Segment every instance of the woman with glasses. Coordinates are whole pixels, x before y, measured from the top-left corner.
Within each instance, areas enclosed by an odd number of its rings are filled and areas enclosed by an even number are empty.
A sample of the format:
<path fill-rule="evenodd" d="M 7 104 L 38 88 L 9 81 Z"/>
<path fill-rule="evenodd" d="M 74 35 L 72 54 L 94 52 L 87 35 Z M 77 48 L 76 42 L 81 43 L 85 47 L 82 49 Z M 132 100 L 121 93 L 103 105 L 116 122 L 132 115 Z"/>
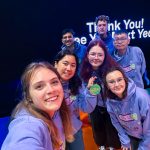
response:
<path fill-rule="evenodd" d="M 93 83 L 94 85 L 89 89 L 95 94 L 97 94 L 97 103 L 96 107 L 92 113 L 89 114 L 93 132 L 93 135 L 95 142 L 99 147 L 99 149 L 103 149 L 104 147 L 108 148 L 110 147 L 117 148 L 115 149 L 120 148 L 120 144 L 116 129 L 115 129 L 111 123 L 110 117 L 107 111 L 104 97 L 103 96 L 103 89 L 102 76 L 103 72 L 112 66 L 116 66 L 117 65 L 116 63 L 111 57 L 108 53 L 105 45 L 102 40 L 96 39 L 90 42 L 87 48 L 87 53 L 83 61 L 81 68 L 81 77 L 85 84 L 87 84 L 88 80 L 92 77 L 96 78 L 95 79 Z"/>
<path fill-rule="evenodd" d="M 81 125 L 82 127 L 82 122 L 80 121 L 79 114 L 79 110 L 81 110 L 88 113 L 92 112 L 96 105 L 96 96 L 91 94 L 88 89 L 83 86 L 81 81 L 78 75 L 78 60 L 76 55 L 68 50 L 61 50 L 56 56 L 54 62 L 55 67 L 60 75 L 63 88 L 65 96 L 65 100 L 70 109 L 71 113 L 71 120 L 73 125 L 74 131 L 73 133 L 75 138 L 74 142 L 71 143 L 67 142 L 66 146 L 66 150 L 84 150 L 84 144 L 82 134 Z M 94 78 L 91 78 L 89 81 L 88 87 L 90 87 L 92 85 Z"/>
<path fill-rule="evenodd" d="M 107 100 L 106 105 L 107 103 L 107 109 L 110 115 L 113 124 L 117 130 L 123 150 L 129 150 L 127 149 L 136 150 L 149 150 L 150 148 L 150 98 L 147 92 L 143 89 L 136 86 L 134 82 L 126 77 L 124 72 L 123 71 L 120 67 L 110 67 L 112 68 L 108 68 L 104 74 L 104 86 L 105 88 L 104 95 Z"/>

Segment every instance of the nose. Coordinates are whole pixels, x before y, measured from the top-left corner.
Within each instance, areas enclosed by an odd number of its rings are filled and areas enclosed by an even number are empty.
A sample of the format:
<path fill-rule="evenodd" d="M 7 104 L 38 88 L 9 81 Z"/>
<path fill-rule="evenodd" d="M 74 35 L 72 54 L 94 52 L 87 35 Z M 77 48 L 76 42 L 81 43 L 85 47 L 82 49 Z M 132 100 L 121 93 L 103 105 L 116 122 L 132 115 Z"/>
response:
<path fill-rule="evenodd" d="M 66 69 L 69 70 L 71 70 L 71 66 L 69 64 Z"/>
<path fill-rule="evenodd" d="M 66 39 L 67 41 L 70 40 L 70 37 L 67 37 Z"/>
<path fill-rule="evenodd" d="M 118 43 L 121 44 L 124 42 L 122 40 L 118 40 Z"/>
<path fill-rule="evenodd" d="M 97 60 L 99 56 L 98 55 L 97 53 L 95 56 L 95 57 Z"/>
<path fill-rule="evenodd" d="M 51 86 L 53 85 L 47 84 L 46 92 L 49 93 L 53 92 L 54 88 Z"/>
<path fill-rule="evenodd" d="M 117 86 L 119 85 L 118 81 L 115 81 L 114 85 L 115 83 L 115 86 Z"/>

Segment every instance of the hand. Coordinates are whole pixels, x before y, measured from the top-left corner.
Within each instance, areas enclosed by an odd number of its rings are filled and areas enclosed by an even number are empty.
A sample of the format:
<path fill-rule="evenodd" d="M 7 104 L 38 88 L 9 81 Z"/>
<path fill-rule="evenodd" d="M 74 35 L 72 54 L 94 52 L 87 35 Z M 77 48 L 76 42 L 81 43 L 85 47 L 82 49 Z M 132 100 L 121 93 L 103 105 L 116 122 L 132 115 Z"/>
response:
<path fill-rule="evenodd" d="M 94 83 L 94 82 L 97 77 L 91 77 L 88 82 L 87 88 L 89 89 Z"/>
<path fill-rule="evenodd" d="M 122 146 L 121 145 L 121 150 L 131 150 L 131 146 L 130 148 Z"/>

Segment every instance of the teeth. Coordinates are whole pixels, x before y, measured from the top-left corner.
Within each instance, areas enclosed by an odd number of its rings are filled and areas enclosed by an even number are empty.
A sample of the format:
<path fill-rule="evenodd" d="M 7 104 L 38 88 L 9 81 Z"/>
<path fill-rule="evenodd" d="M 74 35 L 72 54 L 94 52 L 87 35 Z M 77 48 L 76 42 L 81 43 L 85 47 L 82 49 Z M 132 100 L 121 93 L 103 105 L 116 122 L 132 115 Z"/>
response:
<path fill-rule="evenodd" d="M 45 101 L 53 101 L 57 99 L 57 96 L 50 98 Z"/>

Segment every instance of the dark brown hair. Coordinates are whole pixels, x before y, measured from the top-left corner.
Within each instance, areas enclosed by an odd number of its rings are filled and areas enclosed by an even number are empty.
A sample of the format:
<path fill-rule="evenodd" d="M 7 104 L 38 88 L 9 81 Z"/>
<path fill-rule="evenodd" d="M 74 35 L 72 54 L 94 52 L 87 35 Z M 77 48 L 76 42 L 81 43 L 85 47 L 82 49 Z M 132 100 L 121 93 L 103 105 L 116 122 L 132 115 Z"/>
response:
<path fill-rule="evenodd" d="M 98 22 L 99 21 L 106 21 L 107 23 L 111 22 L 109 21 L 109 17 L 105 15 L 101 15 L 95 18 L 95 20 L 96 26 Z"/>
<path fill-rule="evenodd" d="M 86 83 L 92 75 L 93 69 L 87 57 L 88 54 L 92 47 L 96 46 L 97 45 L 103 49 L 105 57 L 103 62 L 101 66 L 100 65 L 97 71 L 100 77 L 102 77 L 102 75 L 105 69 L 106 71 L 108 67 L 109 69 L 109 67 L 118 65 L 113 59 L 108 52 L 108 51 L 103 41 L 99 39 L 95 39 L 91 41 L 87 47 L 87 52 L 83 61 L 81 65 L 81 77 Z"/>
<path fill-rule="evenodd" d="M 118 96 L 111 92 L 107 86 L 106 78 L 107 74 L 108 74 L 114 71 L 118 71 L 121 72 L 122 75 L 125 81 L 126 85 L 126 87 L 123 93 L 123 97 L 121 99 L 125 98 L 127 95 L 128 81 L 128 79 L 125 74 L 122 68 L 118 66 L 113 66 L 104 71 L 103 77 L 104 89 L 104 96 L 105 98 L 116 99 L 120 99 Z"/>

